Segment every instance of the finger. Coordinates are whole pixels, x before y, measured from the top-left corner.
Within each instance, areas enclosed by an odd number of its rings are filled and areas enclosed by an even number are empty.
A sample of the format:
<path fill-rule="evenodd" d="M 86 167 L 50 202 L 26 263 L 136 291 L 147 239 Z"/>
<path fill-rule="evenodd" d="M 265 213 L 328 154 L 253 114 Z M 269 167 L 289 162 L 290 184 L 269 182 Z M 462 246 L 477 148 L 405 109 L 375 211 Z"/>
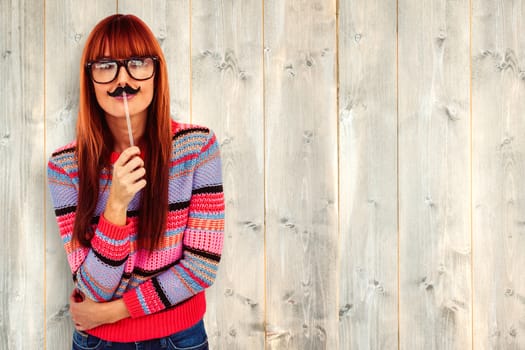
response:
<path fill-rule="evenodd" d="M 145 171 L 142 167 L 132 173 L 128 174 L 124 177 L 121 179 L 122 189 L 122 193 L 126 193 L 128 195 L 133 195 L 135 194 L 137 190 L 135 185 L 141 180 L 144 179 Z"/>
<path fill-rule="evenodd" d="M 145 179 L 142 179 L 138 181 L 133 185 L 132 190 L 135 193 L 139 191 L 146 186 L 147 183 Z"/>
<path fill-rule="evenodd" d="M 131 200 L 133 196 L 143 188 L 146 186 L 146 180 L 139 176 L 133 177 L 131 176 L 133 175 L 128 175 L 125 179 L 121 180 L 123 181 L 123 185 L 120 191 L 120 194 L 125 197 L 130 199 Z"/>
<path fill-rule="evenodd" d="M 84 295 L 81 291 L 76 288 L 72 291 L 71 298 L 73 298 L 74 302 L 82 302 L 84 299 Z"/>
<path fill-rule="evenodd" d="M 144 177 L 146 173 L 146 170 L 143 168 L 139 168 L 135 170 L 127 175 L 124 180 L 125 183 L 132 184 L 136 183 L 136 182 Z"/>
<path fill-rule="evenodd" d="M 144 163 L 143 159 L 138 156 L 134 156 L 130 158 L 127 163 L 122 166 L 127 172 L 130 172 L 138 168 L 143 167 L 144 167 Z"/>
<path fill-rule="evenodd" d="M 76 302 L 73 297 L 70 298 L 69 309 L 69 313 L 72 315 L 74 315 L 76 308 Z"/>
<path fill-rule="evenodd" d="M 131 158 L 140 154 L 140 150 L 137 146 L 133 146 L 124 150 L 119 157 L 115 163 L 115 166 L 122 166 L 128 162 Z"/>
<path fill-rule="evenodd" d="M 144 168 L 144 162 L 140 157 L 136 156 L 132 157 L 127 163 L 121 166 L 115 166 L 114 170 L 113 171 L 113 177 L 116 179 L 120 178 L 122 179 L 128 175 L 129 174 L 138 169 Z"/>

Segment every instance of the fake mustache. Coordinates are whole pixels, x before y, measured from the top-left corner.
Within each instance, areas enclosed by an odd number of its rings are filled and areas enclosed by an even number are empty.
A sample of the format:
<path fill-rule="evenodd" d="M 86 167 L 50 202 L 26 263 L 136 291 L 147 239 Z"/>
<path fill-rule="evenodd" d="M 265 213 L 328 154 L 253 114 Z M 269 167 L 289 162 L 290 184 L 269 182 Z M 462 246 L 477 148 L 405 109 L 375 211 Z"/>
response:
<path fill-rule="evenodd" d="M 114 91 L 110 92 L 107 92 L 108 95 L 112 97 L 122 96 L 123 92 L 126 92 L 127 95 L 132 95 L 138 93 L 140 90 L 140 86 L 136 89 L 134 89 L 128 85 L 124 86 L 126 87 L 117 87 Z"/>

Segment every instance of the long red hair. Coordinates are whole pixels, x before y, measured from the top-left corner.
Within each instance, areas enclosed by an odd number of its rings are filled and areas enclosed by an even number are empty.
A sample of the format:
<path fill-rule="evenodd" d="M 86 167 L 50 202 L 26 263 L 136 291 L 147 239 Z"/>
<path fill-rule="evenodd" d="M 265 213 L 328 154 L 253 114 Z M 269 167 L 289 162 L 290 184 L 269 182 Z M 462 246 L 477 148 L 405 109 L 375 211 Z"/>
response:
<path fill-rule="evenodd" d="M 167 70 L 164 55 L 154 35 L 145 23 L 135 16 L 116 14 L 106 18 L 97 24 L 88 37 L 81 59 L 80 72 L 80 103 L 76 130 L 77 136 L 77 151 L 79 174 L 79 193 L 72 238 L 85 246 L 90 246 L 91 226 L 98 199 L 100 188 L 100 175 L 103 169 L 110 167 L 110 156 L 113 149 L 114 141 L 106 123 L 104 112 L 97 102 L 92 82 L 85 68 L 87 62 L 103 57 L 106 49 L 110 52 L 112 57 L 120 58 L 153 55 L 159 58 L 154 79 L 154 97 L 149 107 L 144 137 L 146 147 L 140 150 L 144 153 L 147 184 L 142 193 L 138 218 L 138 246 L 151 250 L 157 246 L 165 230 L 168 202 L 169 161 L 171 153 L 171 138 L 170 103 Z"/>

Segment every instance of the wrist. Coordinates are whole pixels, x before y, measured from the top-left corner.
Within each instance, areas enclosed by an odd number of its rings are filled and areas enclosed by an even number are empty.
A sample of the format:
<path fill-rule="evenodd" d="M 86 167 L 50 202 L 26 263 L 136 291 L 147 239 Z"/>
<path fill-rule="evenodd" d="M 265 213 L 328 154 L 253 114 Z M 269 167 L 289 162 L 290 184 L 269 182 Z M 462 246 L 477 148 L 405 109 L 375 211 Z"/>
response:
<path fill-rule="evenodd" d="M 106 306 L 106 310 L 104 310 L 106 317 L 106 323 L 114 323 L 119 321 L 130 316 L 125 304 L 122 299 L 118 299 L 113 301 L 105 303 L 103 304 Z"/>
<path fill-rule="evenodd" d="M 104 212 L 104 216 L 107 220 L 113 224 L 123 226 L 126 224 L 127 216 L 127 207 L 114 202 L 109 199 L 106 205 Z"/>

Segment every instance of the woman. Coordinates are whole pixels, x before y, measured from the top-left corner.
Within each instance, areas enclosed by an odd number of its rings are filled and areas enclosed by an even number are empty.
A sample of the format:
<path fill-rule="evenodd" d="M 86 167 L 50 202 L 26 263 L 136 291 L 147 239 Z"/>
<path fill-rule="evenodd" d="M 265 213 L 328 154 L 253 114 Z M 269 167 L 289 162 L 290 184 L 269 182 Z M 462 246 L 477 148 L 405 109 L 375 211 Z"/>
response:
<path fill-rule="evenodd" d="M 150 29 L 137 17 L 130 15 L 113 15 L 103 20 L 94 28 L 85 45 L 80 68 L 80 103 L 75 141 L 53 152 L 48 165 L 48 179 L 59 228 L 75 283 L 75 291 L 71 297 L 70 310 L 75 327 L 72 349 L 95 349 L 176 348 L 207 349 L 207 338 L 202 320 L 206 306 L 204 291 L 215 279 L 223 243 L 224 211 L 219 145 L 213 131 L 204 127 L 174 122 L 170 118 L 169 90 L 166 63 L 160 47 Z M 128 104 L 133 139 L 128 134 L 124 98 Z"/>

